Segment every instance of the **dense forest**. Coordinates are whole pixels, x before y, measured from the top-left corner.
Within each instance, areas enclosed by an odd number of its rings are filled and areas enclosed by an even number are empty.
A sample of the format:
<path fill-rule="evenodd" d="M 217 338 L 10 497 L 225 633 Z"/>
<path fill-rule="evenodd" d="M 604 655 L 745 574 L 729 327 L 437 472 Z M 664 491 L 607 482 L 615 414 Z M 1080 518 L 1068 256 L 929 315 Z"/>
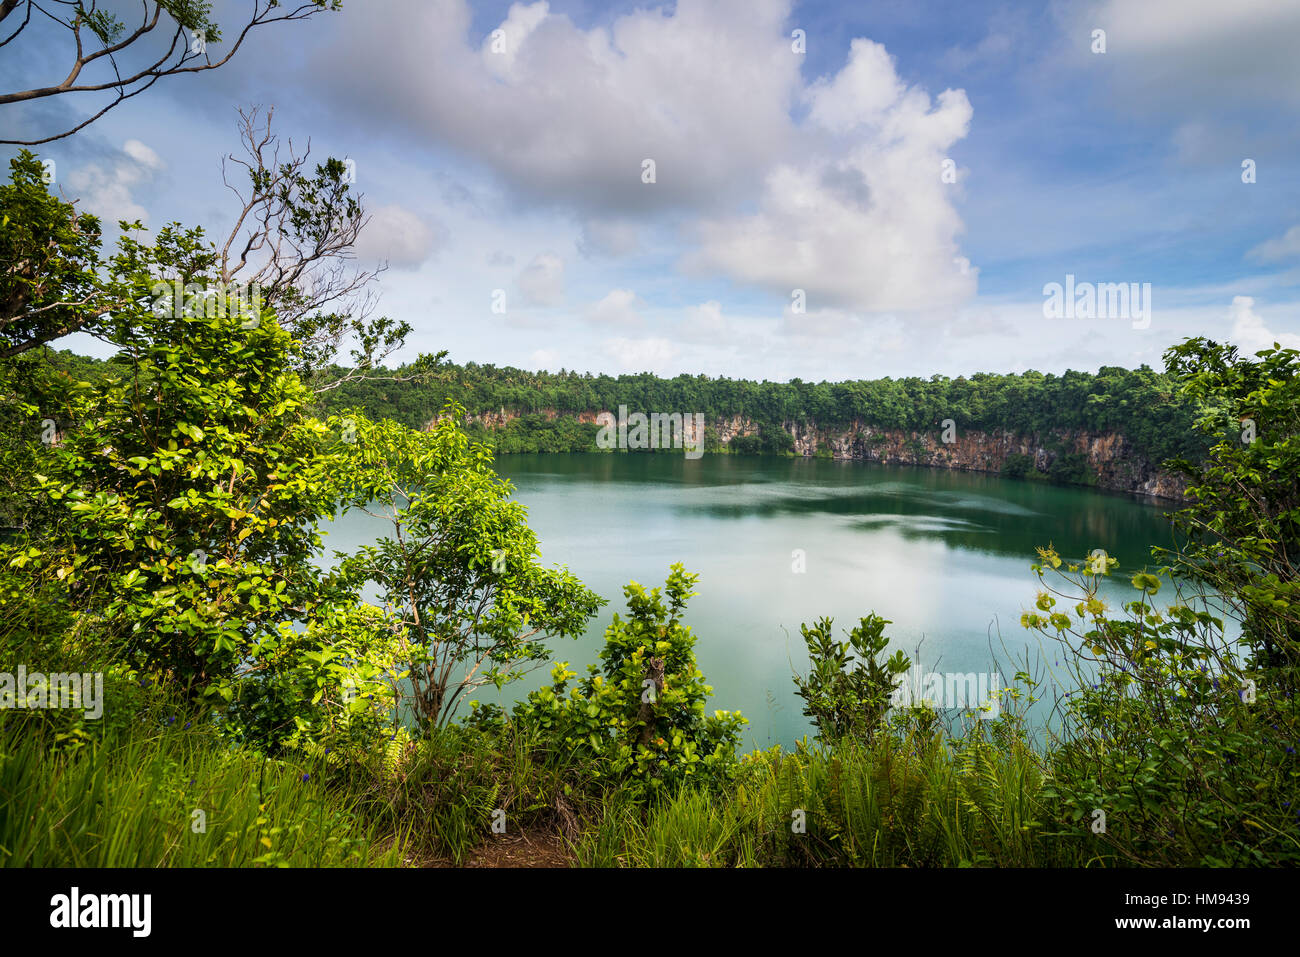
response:
<path fill-rule="evenodd" d="M 387 417 L 414 429 L 426 426 L 451 400 L 472 414 L 506 411 L 520 415 L 500 428 L 486 430 L 475 420 L 469 429 L 502 452 L 596 451 L 597 424 L 577 422 L 576 414 L 617 410 L 621 404 L 631 410 L 702 413 L 708 423 L 739 416 L 756 426 L 754 433 L 731 441 L 730 452 L 787 452 L 792 446 L 788 423 L 814 423 L 823 427 L 863 426 L 938 434 L 945 419 L 952 419 L 958 429 L 1040 434 L 1070 430 L 1122 433 L 1137 451 L 1156 463 L 1175 457 L 1200 458 L 1208 444 L 1194 427 L 1195 412 L 1168 375 L 1143 366 L 1133 371 L 1106 366 L 1096 374 L 1070 371 L 1061 376 L 1039 373 L 865 380 L 807 383 L 797 379 L 784 383 L 681 375 L 668 380 L 649 374 L 612 376 L 568 371 L 537 372 L 472 363 L 444 366 L 432 382 L 396 381 L 410 375 L 409 369 L 382 370 L 379 377 L 350 381 L 323 396 L 324 409 L 333 413 L 356 406 L 372 417 Z M 706 449 L 719 450 L 717 431 L 707 430 Z M 555 418 L 542 414 L 544 409 L 560 413 Z"/>
<path fill-rule="evenodd" d="M 356 410 L 373 419 L 390 419 L 408 428 L 427 428 L 453 403 L 465 412 L 460 422 L 469 436 L 501 453 L 598 452 L 596 413 L 620 409 L 704 414 L 706 451 L 746 454 L 791 454 L 795 445 L 790 426 L 814 424 L 825 431 L 855 427 L 938 435 L 949 418 L 959 432 L 973 430 L 1039 437 L 1060 452 L 1042 473 L 1036 470 L 1031 456 L 1010 454 L 1000 470 L 1006 476 L 1042 478 L 1068 484 L 1096 484 L 1086 462 L 1058 439 L 1065 433 L 1120 434 L 1133 452 L 1156 466 L 1173 459 L 1201 460 L 1212 440 L 1195 428 L 1196 411 L 1168 374 L 1143 366 L 1133 370 L 1105 366 L 1095 374 L 1071 371 L 1059 376 L 1034 372 L 945 377 L 785 383 L 680 375 L 669 380 L 649 374 L 610 376 L 561 370 L 555 373 L 468 362 L 462 365 L 441 362 L 433 373 L 406 366 L 365 370 L 330 366 L 315 375 L 340 384 L 318 394 L 312 404 L 322 416 Z M 99 382 L 108 372 L 108 364 L 63 350 L 51 359 L 70 377 Z M 730 420 L 745 424 L 724 440 L 719 425 Z"/>

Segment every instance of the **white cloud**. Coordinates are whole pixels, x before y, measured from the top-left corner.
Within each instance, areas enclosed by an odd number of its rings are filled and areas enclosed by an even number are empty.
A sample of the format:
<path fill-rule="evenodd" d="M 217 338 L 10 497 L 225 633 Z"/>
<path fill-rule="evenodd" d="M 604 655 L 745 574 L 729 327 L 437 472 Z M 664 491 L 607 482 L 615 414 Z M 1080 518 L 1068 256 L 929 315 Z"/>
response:
<path fill-rule="evenodd" d="M 636 305 L 643 304 L 632 290 L 617 288 L 612 290 L 588 310 L 587 318 L 594 323 L 605 326 L 635 327 L 641 325 L 641 318 L 636 311 Z"/>
<path fill-rule="evenodd" d="M 138 164 L 151 170 L 160 170 L 165 165 L 157 153 L 141 141 L 134 139 L 129 139 L 124 143 L 123 151 Z"/>
<path fill-rule="evenodd" d="M 543 1 L 531 4 L 512 3 L 506 18 L 484 41 L 481 49 L 484 64 L 489 72 L 501 79 L 509 78 L 514 72 L 514 67 L 520 51 L 529 37 L 549 14 L 549 4 Z"/>
<path fill-rule="evenodd" d="M 375 208 L 370 214 L 370 221 L 363 230 L 354 248 L 356 254 L 361 260 L 387 261 L 390 267 L 398 269 L 414 269 L 426 261 L 435 248 L 435 231 L 420 216 L 400 205 L 394 204 Z"/>
<path fill-rule="evenodd" d="M 553 306 L 561 304 L 564 298 L 564 260 L 552 253 L 541 253 L 521 272 L 516 281 L 526 303 L 539 306 Z"/>
<path fill-rule="evenodd" d="M 814 155 L 801 165 L 781 164 L 768 175 L 759 213 L 754 215 L 706 220 L 697 227 L 702 249 L 685 260 L 691 271 L 714 269 L 789 297 L 796 288 L 805 290 L 809 308 L 839 307 L 863 311 L 907 310 L 961 302 L 975 293 L 978 270 L 962 267 L 957 240 L 963 225 L 951 201 L 955 184 L 944 183 L 940 174 L 947 150 L 967 133 L 973 111 L 963 91 L 943 91 L 934 105 L 927 93 L 901 84 L 883 47 L 870 41 L 854 40 L 848 64 L 834 79 L 818 83 L 809 91 L 810 121 L 835 134 L 851 134 L 844 152 Z"/>
<path fill-rule="evenodd" d="M 1248 255 L 1266 262 L 1300 262 L 1300 225 L 1290 227 L 1281 237 L 1266 241 L 1253 248 Z"/>
<path fill-rule="evenodd" d="M 940 181 L 940 167 L 951 146 L 966 135 L 973 113 L 964 91 L 945 90 L 935 98 L 902 80 L 883 45 L 854 39 L 844 68 L 825 79 L 804 80 L 803 57 L 791 50 L 792 0 L 680 0 L 670 8 L 638 9 L 585 29 L 543 3 L 512 5 L 503 22 L 478 26 L 465 0 L 377 4 L 346 38 L 347 47 L 328 49 L 333 101 L 370 123 L 403 127 L 493 173 L 523 201 L 577 216 L 583 232 L 578 248 L 585 255 L 623 256 L 638 251 L 643 231 L 672 217 L 698 245 L 679 261 L 687 269 L 782 293 L 802 287 L 821 305 L 869 311 L 952 305 L 974 295 L 977 273 L 957 267 L 962 223 L 953 203 L 960 187 Z M 642 182 L 642 163 L 655 161 L 655 183 Z M 505 52 L 492 52 L 497 28 Z M 366 68 L 354 71 L 336 67 L 359 62 Z"/>
<path fill-rule="evenodd" d="M 68 185 L 79 194 L 80 209 L 99 217 L 107 225 L 121 220 L 149 222 L 148 210 L 134 200 L 134 190 L 153 181 L 155 174 L 164 168 L 165 164 L 153 150 L 139 140 L 131 139 L 125 142 L 120 156 L 107 163 L 90 163 L 74 168 L 67 176 Z"/>
<path fill-rule="evenodd" d="M 667 365 L 677 354 L 677 348 L 670 340 L 663 338 L 641 338 L 635 339 L 620 337 L 607 340 L 602 343 L 602 352 L 616 364 L 619 372 L 636 372 L 647 371 L 661 373 L 666 370 Z"/>
<path fill-rule="evenodd" d="M 819 80 L 807 92 L 805 98 L 811 102 L 810 118 L 819 125 L 836 132 L 848 132 L 863 124 L 879 124 L 906 91 L 895 71 L 892 59 L 882 44 L 856 38 L 851 44 L 848 62 L 832 80 Z"/>
<path fill-rule="evenodd" d="M 791 0 L 680 0 L 672 10 L 640 9 L 614 18 L 611 24 L 582 29 L 543 3 L 512 6 L 504 22 L 473 33 L 473 13 L 465 0 L 375 4 L 336 47 L 318 53 L 322 69 L 331 62 L 332 99 L 373 122 L 390 126 L 394 119 L 490 167 L 515 189 L 549 204 L 562 202 L 593 212 L 656 210 L 708 202 L 758 180 L 770 156 L 786 147 L 791 126 L 788 111 L 798 84 L 801 58 L 792 53 L 784 26 Z M 653 186 L 641 183 L 641 163 L 648 157 L 656 160 L 659 180 Z M 504 31 L 506 53 L 491 53 L 494 29 Z"/>
<path fill-rule="evenodd" d="M 1189 48 L 1222 46 L 1237 37 L 1262 35 L 1300 22 L 1300 9 L 1293 4 L 1276 0 L 1235 0 L 1231 5 L 1214 0 L 1144 0 L 1140 4 L 1127 0 L 1103 0 L 1090 14 L 1097 26 L 1107 30 L 1109 46 L 1146 55 L 1165 51 L 1183 52 Z"/>
<path fill-rule="evenodd" d="M 1234 296 L 1229 312 L 1233 325 L 1230 342 L 1237 346 L 1240 355 L 1253 355 L 1261 350 L 1269 348 L 1276 342 L 1287 348 L 1300 348 L 1300 335 L 1289 333 L 1271 331 L 1265 326 L 1263 320 L 1254 310 L 1255 299 L 1248 296 Z"/>
<path fill-rule="evenodd" d="M 1219 109 L 1233 113 L 1268 100 L 1300 104 L 1300 57 L 1295 56 L 1295 38 L 1300 28 L 1300 4 L 1283 0 L 1236 0 L 1228 5 L 1217 0 L 1101 0 L 1093 3 L 1059 8 L 1067 12 L 1064 22 L 1066 43 L 1076 62 L 1119 72 L 1117 88 L 1127 106 L 1166 109 L 1181 108 L 1194 113 Z M 1103 56 L 1089 52 L 1093 29 L 1106 30 L 1107 51 Z"/>

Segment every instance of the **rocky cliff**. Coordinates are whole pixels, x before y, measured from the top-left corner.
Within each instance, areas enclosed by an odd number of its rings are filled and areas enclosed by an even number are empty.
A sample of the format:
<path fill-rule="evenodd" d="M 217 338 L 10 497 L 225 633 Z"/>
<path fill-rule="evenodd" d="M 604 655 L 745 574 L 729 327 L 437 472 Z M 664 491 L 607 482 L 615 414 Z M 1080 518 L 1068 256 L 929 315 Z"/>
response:
<path fill-rule="evenodd" d="M 828 449 L 832 457 L 879 462 L 1000 473 L 1012 455 L 1028 456 L 1035 470 L 1046 475 L 1060 456 L 1074 454 L 1083 456 L 1082 471 L 1099 488 L 1173 500 L 1184 500 L 1186 484 L 1182 477 L 1161 470 L 1130 446 L 1123 435 L 1112 433 L 1097 434 L 1065 430 L 1044 435 L 956 430 L 946 443 L 941 434 L 911 433 L 860 426 L 839 430 L 789 424 L 796 454 L 815 455 L 820 448 Z"/>
<path fill-rule="evenodd" d="M 846 427 L 823 427 L 813 423 L 786 422 L 783 427 L 793 440 L 793 453 L 804 456 L 825 455 L 838 459 L 1000 473 L 1012 456 L 1024 456 L 1031 460 L 1033 469 L 1046 475 L 1061 455 L 1081 455 L 1080 471 L 1098 488 L 1178 501 L 1187 499 L 1183 477 L 1161 470 L 1130 444 L 1122 434 L 1064 430 L 1041 434 L 952 430 L 946 442 L 942 432 L 918 433 L 878 428 L 855 421 Z M 724 447 L 737 437 L 758 433 L 758 424 L 740 415 L 710 420 L 705 425 Z M 475 422 L 488 429 L 498 429 L 520 416 L 517 411 L 505 409 L 465 415 L 465 425 Z M 585 423 L 595 423 L 597 412 L 587 411 L 571 416 Z M 557 418 L 557 410 L 540 410 L 549 421 Z"/>

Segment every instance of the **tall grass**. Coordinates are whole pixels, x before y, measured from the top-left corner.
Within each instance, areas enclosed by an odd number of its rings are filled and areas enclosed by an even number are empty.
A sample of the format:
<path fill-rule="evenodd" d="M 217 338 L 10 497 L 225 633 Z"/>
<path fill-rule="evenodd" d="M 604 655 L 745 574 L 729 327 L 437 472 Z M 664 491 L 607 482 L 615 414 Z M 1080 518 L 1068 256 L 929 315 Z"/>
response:
<path fill-rule="evenodd" d="M 1049 836 L 1042 758 L 1017 739 L 977 722 L 961 736 L 881 734 L 870 743 L 845 741 L 833 748 L 803 743 L 791 753 L 777 748 L 748 755 L 734 791 L 722 798 L 686 788 L 643 813 L 615 801 L 604 810 L 573 848 L 575 863 L 585 866 L 693 867 L 698 866 L 979 866 L 1022 867 L 1078 865 L 1088 858 L 1082 834 Z"/>
<path fill-rule="evenodd" d="M 225 746 L 208 731 L 175 722 L 68 748 L 28 715 L 0 717 L 0 866 L 101 867 L 391 866 L 403 862 L 401 842 L 390 838 L 356 812 L 357 799 L 329 790 L 312 766 L 267 759 L 248 751 Z"/>

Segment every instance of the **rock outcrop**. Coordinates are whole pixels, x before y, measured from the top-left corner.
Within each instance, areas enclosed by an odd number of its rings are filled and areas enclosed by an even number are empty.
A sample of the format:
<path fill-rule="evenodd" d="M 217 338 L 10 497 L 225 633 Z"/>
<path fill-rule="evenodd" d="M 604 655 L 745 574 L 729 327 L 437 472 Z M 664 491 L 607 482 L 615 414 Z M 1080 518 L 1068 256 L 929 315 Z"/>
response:
<path fill-rule="evenodd" d="M 1180 476 L 1160 469 L 1132 447 L 1122 434 L 1063 430 L 1046 435 L 956 430 L 947 443 L 940 433 L 929 434 L 877 429 L 856 424 L 846 429 L 823 429 L 817 426 L 787 423 L 796 454 L 810 456 L 825 448 L 833 458 L 999 473 L 1012 455 L 1030 457 L 1033 469 L 1046 474 L 1060 455 L 1073 453 L 1084 457 L 1086 473 L 1095 479 L 1095 487 L 1178 501 L 1186 499 L 1186 481 Z"/>
<path fill-rule="evenodd" d="M 1186 500 L 1186 484 L 1182 477 L 1162 470 L 1128 442 L 1123 434 L 1064 430 L 1041 434 L 1024 434 L 1007 431 L 963 431 L 958 427 L 945 442 L 942 432 L 920 433 L 879 428 L 856 422 L 846 426 L 824 427 L 808 422 L 785 422 L 783 427 L 792 437 L 794 454 L 810 457 L 820 454 L 840 459 L 963 470 L 999 474 L 1012 456 L 1027 456 L 1036 471 L 1046 474 L 1061 455 L 1075 454 L 1083 457 L 1082 470 L 1098 488 L 1178 501 Z M 758 423 L 738 414 L 706 422 L 707 427 L 722 445 L 729 445 L 736 437 L 758 433 Z M 520 416 L 519 411 L 504 409 L 465 415 L 464 424 L 476 423 L 487 429 L 499 429 Z M 564 414 L 584 423 L 595 423 L 597 411 Z M 550 421 L 561 415 L 554 409 L 538 410 Z"/>

